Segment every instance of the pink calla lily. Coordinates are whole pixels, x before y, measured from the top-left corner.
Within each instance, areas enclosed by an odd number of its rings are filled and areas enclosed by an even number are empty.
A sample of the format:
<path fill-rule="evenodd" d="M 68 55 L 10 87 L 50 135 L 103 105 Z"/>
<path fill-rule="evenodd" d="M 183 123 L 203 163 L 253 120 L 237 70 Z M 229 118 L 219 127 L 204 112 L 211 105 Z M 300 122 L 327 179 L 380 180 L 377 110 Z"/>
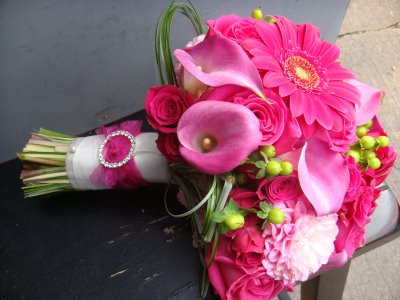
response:
<path fill-rule="evenodd" d="M 330 150 L 329 145 L 319 140 L 308 140 L 304 146 L 301 153 L 298 165 L 299 179 L 302 190 L 316 211 L 318 216 L 324 215 L 337 212 L 341 206 L 349 184 L 350 177 L 348 168 L 345 160 L 341 155 L 334 151 Z"/>
<path fill-rule="evenodd" d="M 207 85 L 214 87 L 230 84 L 241 86 L 250 89 L 260 97 L 265 99 L 262 82 L 259 74 L 256 68 L 250 59 L 241 47 L 233 41 L 220 35 L 208 36 L 203 42 L 202 42 L 191 48 L 179 49 L 175 50 L 174 54 L 185 70 L 198 80 Z"/>
<path fill-rule="evenodd" d="M 299 180 L 302 190 L 314 208 L 318 216 L 335 213 L 340 209 L 349 184 L 350 178 L 349 171 L 345 159 L 338 153 L 330 149 L 328 144 L 322 141 L 314 139 L 309 139 L 302 148 L 285 154 L 279 157 L 283 160 L 290 161 L 298 172 Z"/>
<path fill-rule="evenodd" d="M 247 108 L 241 105 L 227 102 L 209 100 L 197 103 L 190 107 L 182 116 L 178 124 L 177 131 L 178 138 L 181 144 L 180 151 L 181 155 L 188 163 L 204 173 L 209 174 L 220 174 L 229 171 L 238 166 L 241 162 L 245 160 L 249 154 L 257 148 L 260 143 L 262 136 L 259 126 L 259 121 L 255 115 Z M 202 147 L 202 143 L 206 138 L 213 141 L 214 147 L 206 152 Z"/>
<path fill-rule="evenodd" d="M 358 89 L 361 95 L 360 99 L 361 101 L 360 105 L 356 105 L 356 125 L 359 126 L 365 124 L 371 120 L 376 115 L 380 105 L 384 92 L 368 85 L 353 79 L 348 82 L 354 86 Z"/>

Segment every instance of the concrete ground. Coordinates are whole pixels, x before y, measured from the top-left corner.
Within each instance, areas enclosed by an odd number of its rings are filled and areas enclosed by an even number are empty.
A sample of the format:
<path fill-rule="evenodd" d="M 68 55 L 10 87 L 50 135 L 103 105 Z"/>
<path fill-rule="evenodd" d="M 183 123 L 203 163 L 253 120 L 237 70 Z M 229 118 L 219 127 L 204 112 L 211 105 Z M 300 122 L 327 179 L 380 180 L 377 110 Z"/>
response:
<path fill-rule="evenodd" d="M 391 140 L 398 152 L 400 151 L 400 85 L 400 0 L 351 0 L 345 16 L 337 42 L 342 51 L 340 60 L 342 64 L 353 71 L 359 80 L 381 89 L 387 93 L 379 112 L 380 117 Z M 343 298 L 345 300 L 355 299 L 372 300 L 400 300 L 400 237 L 398 239 L 354 259 L 351 264 Z M 400 200 L 400 164 L 398 160 L 387 182 L 399 202 Z M 293 300 L 300 299 L 299 287 L 295 294 L 290 294 Z"/>
<path fill-rule="evenodd" d="M 337 41 L 342 50 L 341 62 L 354 72 L 359 80 L 384 90 L 386 94 L 383 104 L 380 109 L 379 115 L 390 137 L 392 143 L 399 153 L 400 149 L 400 132 L 398 127 L 400 124 L 400 0 L 351 0 Z M 377 249 L 371 251 L 357 258 L 352 261 L 343 299 L 388 300 L 400 299 L 400 238 L 391 242 Z M 399 202 L 400 200 L 400 164 L 398 160 L 387 182 Z"/>

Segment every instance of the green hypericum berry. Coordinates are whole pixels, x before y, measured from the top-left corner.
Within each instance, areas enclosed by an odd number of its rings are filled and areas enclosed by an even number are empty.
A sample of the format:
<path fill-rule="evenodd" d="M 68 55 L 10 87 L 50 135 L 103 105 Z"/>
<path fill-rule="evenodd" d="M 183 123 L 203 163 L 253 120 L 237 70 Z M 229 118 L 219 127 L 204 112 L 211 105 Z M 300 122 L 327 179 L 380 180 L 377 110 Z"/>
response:
<path fill-rule="evenodd" d="M 224 222 L 227 227 L 231 230 L 235 230 L 243 227 L 244 223 L 244 218 L 241 214 L 237 213 L 235 214 L 230 215 L 224 219 Z"/>
<path fill-rule="evenodd" d="M 363 126 L 358 126 L 360 127 L 357 127 L 356 133 L 357 137 L 361 138 L 361 137 L 365 136 L 368 130 L 367 128 Z"/>
<path fill-rule="evenodd" d="M 389 146 L 390 142 L 390 141 L 389 137 L 385 136 L 379 136 L 377 139 L 378 142 L 380 147 L 385 147 Z"/>
<path fill-rule="evenodd" d="M 266 158 L 272 158 L 276 155 L 276 151 L 274 146 L 273 145 L 270 145 L 266 146 L 262 146 L 260 150 L 268 157 Z"/>
<path fill-rule="evenodd" d="M 252 13 L 252 18 L 259 20 L 262 20 L 263 18 L 263 13 L 260 7 L 256 8 L 255 8 Z"/>
<path fill-rule="evenodd" d="M 240 173 L 236 175 L 236 182 L 241 185 L 244 184 L 246 184 L 248 179 L 246 175 L 242 173 Z"/>
<path fill-rule="evenodd" d="M 285 218 L 285 214 L 284 213 L 281 209 L 277 208 L 274 208 L 269 212 L 268 217 L 268 221 L 271 223 L 275 224 L 279 224 L 283 222 Z"/>
<path fill-rule="evenodd" d="M 366 127 L 368 129 L 373 125 L 373 121 L 371 119 L 370 121 L 362 126 Z"/>
<path fill-rule="evenodd" d="M 366 149 L 370 149 L 370 148 L 374 147 L 375 143 L 375 139 L 373 137 L 369 136 L 364 136 L 360 139 L 362 147 Z"/>
<path fill-rule="evenodd" d="M 374 151 L 370 150 L 364 150 L 363 153 L 363 157 L 367 159 L 374 158 L 376 157 L 376 153 Z"/>
<path fill-rule="evenodd" d="M 288 175 L 292 174 L 293 170 L 293 165 L 289 162 L 281 162 L 280 165 L 281 165 L 281 169 L 282 169 L 280 173 L 280 175 Z"/>
<path fill-rule="evenodd" d="M 368 160 L 368 165 L 371 169 L 375 170 L 379 168 L 381 165 L 381 161 L 377 158 L 371 158 L 369 159 Z"/>
<path fill-rule="evenodd" d="M 281 164 L 279 162 L 275 161 L 269 161 L 266 167 L 266 172 L 271 175 L 275 175 L 273 176 L 280 175 L 278 174 L 282 171 Z"/>
<path fill-rule="evenodd" d="M 360 153 L 358 151 L 354 150 L 349 150 L 346 154 L 347 156 L 351 156 L 355 159 L 356 163 L 358 163 L 360 159 Z"/>

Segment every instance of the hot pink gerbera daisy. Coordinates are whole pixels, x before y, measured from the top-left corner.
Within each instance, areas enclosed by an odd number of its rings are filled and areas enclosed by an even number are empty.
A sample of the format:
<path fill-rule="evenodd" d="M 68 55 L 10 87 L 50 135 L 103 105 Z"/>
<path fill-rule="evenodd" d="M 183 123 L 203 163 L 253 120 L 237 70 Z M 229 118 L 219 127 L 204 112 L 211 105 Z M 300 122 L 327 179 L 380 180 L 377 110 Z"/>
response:
<path fill-rule="evenodd" d="M 291 114 L 295 117 L 304 117 L 299 120 L 304 120 L 307 125 L 319 123 L 325 129 L 337 131 L 343 130 L 343 118 L 353 122 L 355 118 L 355 104 L 359 102 L 359 91 L 345 80 L 355 78 L 352 73 L 340 65 L 337 61 L 340 51 L 338 46 L 320 39 L 319 29 L 308 23 L 300 25 L 295 24 L 283 17 L 275 17 L 275 23 L 258 22 L 255 26 L 262 40 L 249 39 L 243 42 L 242 46 L 254 56 L 253 61 L 261 74 L 265 74 L 263 80 L 264 86 L 268 88 L 277 88 L 281 97 L 288 97 Z"/>

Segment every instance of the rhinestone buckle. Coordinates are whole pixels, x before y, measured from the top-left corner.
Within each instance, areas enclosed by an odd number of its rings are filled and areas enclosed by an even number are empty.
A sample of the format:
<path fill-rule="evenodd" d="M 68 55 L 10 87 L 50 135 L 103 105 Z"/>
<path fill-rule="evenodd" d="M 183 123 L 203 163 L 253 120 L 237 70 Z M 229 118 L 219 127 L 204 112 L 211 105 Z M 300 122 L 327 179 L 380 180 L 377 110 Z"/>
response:
<path fill-rule="evenodd" d="M 107 168 L 117 168 L 122 166 L 126 164 L 133 156 L 135 150 L 136 144 L 136 140 L 134 136 L 128 132 L 123 130 L 119 130 L 113 132 L 107 136 L 107 137 L 102 143 L 99 148 L 98 153 L 98 158 L 101 164 L 102 165 Z M 116 136 L 124 136 L 130 140 L 131 146 L 128 154 L 123 160 L 116 162 L 109 162 L 104 158 L 103 151 L 105 146 L 109 140 Z"/>

